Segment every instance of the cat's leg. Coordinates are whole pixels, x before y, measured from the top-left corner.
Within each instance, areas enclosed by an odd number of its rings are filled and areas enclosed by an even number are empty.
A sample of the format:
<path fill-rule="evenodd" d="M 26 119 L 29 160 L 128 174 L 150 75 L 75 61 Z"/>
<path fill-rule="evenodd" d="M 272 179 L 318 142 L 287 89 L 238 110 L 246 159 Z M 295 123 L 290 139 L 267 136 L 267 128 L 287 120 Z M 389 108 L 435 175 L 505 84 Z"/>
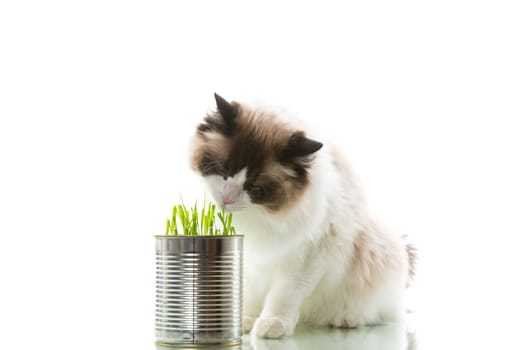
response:
<path fill-rule="evenodd" d="M 403 309 L 404 304 L 400 297 L 395 297 L 400 293 L 392 289 L 392 297 L 388 297 L 389 301 L 383 297 L 375 300 L 365 300 L 357 298 L 358 299 L 353 300 L 353 304 L 356 305 L 361 302 L 362 304 L 355 307 L 350 311 L 346 310 L 340 314 L 338 314 L 330 324 L 330 326 L 341 328 L 356 328 L 366 326 L 375 326 L 387 324 L 403 322 L 405 313 Z"/>
<path fill-rule="evenodd" d="M 247 333 L 251 331 L 256 320 L 262 309 L 262 305 L 263 295 L 256 295 L 260 293 L 250 288 L 245 288 L 243 300 L 243 332 Z"/>
<path fill-rule="evenodd" d="M 247 333 L 251 331 L 255 322 L 255 321 L 261 312 L 263 305 L 265 293 L 268 289 L 266 287 L 261 285 L 254 276 L 258 274 L 252 271 L 250 273 L 246 273 L 243 290 L 243 332 Z"/>
<path fill-rule="evenodd" d="M 355 328 L 363 326 L 370 326 L 401 322 L 404 319 L 405 309 L 404 295 L 405 297 L 404 284 L 405 278 L 396 271 L 385 271 L 374 282 L 364 287 L 359 288 L 354 282 L 351 287 L 351 281 L 341 288 L 336 289 L 342 300 L 344 295 L 351 297 L 345 299 L 344 306 L 337 311 L 333 319 L 330 323 L 331 326 L 342 328 Z M 356 276 L 356 270 L 352 275 L 355 281 Z"/>
<path fill-rule="evenodd" d="M 253 330 L 256 336 L 266 338 L 280 338 L 292 335 L 299 318 L 299 314 L 300 308 L 303 302 L 310 294 L 317 285 L 322 275 L 322 270 L 319 268 L 308 268 L 304 269 L 298 268 L 298 270 L 291 274 L 282 273 L 274 280 L 270 289 L 266 296 L 263 309 L 260 315 L 254 323 Z M 312 267 L 316 264 L 308 264 Z"/>
<path fill-rule="evenodd" d="M 252 329 L 256 319 L 256 316 L 254 316 L 251 314 L 244 314 L 243 317 L 242 321 L 243 323 L 243 333 L 249 333 Z"/>

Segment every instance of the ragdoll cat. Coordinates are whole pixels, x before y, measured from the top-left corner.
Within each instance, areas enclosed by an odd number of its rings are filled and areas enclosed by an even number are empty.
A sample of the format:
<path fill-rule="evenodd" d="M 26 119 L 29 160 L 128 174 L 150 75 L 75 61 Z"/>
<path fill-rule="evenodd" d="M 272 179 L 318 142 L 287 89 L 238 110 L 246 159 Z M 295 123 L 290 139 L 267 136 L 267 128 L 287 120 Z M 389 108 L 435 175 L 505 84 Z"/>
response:
<path fill-rule="evenodd" d="M 272 109 L 262 105 L 228 102 L 216 94 L 217 111 L 208 114 L 197 128 L 191 146 L 191 165 L 204 179 L 215 201 L 228 210 L 235 211 L 234 222 L 238 233 L 245 234 L 245 269 L 243 327 L 261 337 L 277 338 L 292 335 L 297 322 L 318 326 L 353 327 L 399 321 L 405 313 L 403 294 L 413 272 L 415 251 L 401 236 L 390 233 L 369 215 L 361 189 L 342 154 L 325 140 L 321 140 L 285 110 Z"/>

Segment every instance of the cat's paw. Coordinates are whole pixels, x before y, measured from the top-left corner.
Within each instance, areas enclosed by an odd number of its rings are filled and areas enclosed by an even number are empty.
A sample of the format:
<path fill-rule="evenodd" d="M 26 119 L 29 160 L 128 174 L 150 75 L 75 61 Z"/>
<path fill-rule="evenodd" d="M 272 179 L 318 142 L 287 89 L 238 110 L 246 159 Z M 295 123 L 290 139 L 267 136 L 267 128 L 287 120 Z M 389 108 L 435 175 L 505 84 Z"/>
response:
<path fill-rule="evenodd" d="M 248 315 L 243 315 L 243 332 L 245 333 L 249 333 L 252 329 L 256 319 L 255 317 Z"/>
<path fill-rule="evenodd" d="M 359 328 L 361 324 L 359 320 L 349 317 L 342 315 L 340 317 L 336 317 L 330 324 L 331 327 L 346 329 L 354 329 Z"/>
<path fill-rule="evenodd" d="M 264 338 L 280 338 L 287 337 L 292 335 L 296 324 L 288 320 L 277 317 L 258 318 L 255 322 L 253 327 L 253 331 L 257 337 Z"/>
<path fill-rule="evenodd" d="M 357 323 L 349 321 L 344 320 L 340 320 L 330 323 L 330 327 L 346 329 L 355 329 L 359 328 L 359 325 Z"/>

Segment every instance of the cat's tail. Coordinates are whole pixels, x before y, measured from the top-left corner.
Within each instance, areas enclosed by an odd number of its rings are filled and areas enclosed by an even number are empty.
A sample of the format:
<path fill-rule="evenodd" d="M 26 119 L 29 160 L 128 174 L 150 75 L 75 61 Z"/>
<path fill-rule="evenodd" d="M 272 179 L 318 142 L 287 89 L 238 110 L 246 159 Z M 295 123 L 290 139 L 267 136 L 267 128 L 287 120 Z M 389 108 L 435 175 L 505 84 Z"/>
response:
<path fill-rule="evenodd" d="M 407 254 L 408 264 L 408 277 L 409 277 L 406 284 L 406 287 L 409 287 L 411 282 L 414 280 L 415 274 L 416 263 L 418 259 L 417 254 L 417 250 L 413 244 L 409 243 L 405 243 L 406 250 Z M 404 236 L 405 240 L 407 239 L 407 236 Z"/>

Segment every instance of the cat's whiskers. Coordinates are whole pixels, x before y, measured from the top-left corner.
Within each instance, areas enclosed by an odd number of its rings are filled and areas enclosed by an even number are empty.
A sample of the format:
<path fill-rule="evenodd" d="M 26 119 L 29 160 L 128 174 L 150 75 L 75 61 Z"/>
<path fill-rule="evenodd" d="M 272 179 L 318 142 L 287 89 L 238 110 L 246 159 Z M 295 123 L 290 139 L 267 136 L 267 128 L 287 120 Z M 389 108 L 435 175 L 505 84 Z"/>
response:
<path fill-rule="evenodd" d="M 246 204 L 241 203 L 237 204 L 233 204 L 225 206 L 226 210 L 233 210 L 237 211 L 238 210 L 242 210 L 248 208 L 248 205 Z"/>

